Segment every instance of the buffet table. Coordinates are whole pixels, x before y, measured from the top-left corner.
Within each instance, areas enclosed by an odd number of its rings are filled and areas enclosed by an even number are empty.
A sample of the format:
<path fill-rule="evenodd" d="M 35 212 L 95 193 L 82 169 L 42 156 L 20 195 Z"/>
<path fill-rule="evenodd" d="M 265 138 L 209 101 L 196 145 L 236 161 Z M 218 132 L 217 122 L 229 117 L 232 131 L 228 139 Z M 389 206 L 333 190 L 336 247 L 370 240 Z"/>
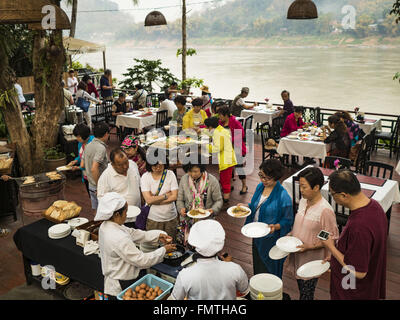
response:
<path fill-rule="evenodd" d="M 14 241 L 17 247 L 22 253 L 24 261 L 24 267 L 27 284 L 31 284 L 34 278 L 31 272 L 30 261 L 41 264 L 42 266 L 49 265 L 54 267 L 56 271 L 97 291 L 103 292 L 104 286 L 104 279 L 101 267 L 101 261 L 98 254 L 84 255 L 82 247 L 76 245 L 76 238 L 71 235 L 61 239 L 56 240 L 48 238 L 48 229 L 55 224 L 47 219 L 42 219 L 18 229 L 14 236 Z M 148 272 L 160 274 L 165 277 L 166 276 L 172 279 L 176 278 L 182 267 L 172 267 L 163 263 L 151 267 L 155 271 L 147 270 Z"/>

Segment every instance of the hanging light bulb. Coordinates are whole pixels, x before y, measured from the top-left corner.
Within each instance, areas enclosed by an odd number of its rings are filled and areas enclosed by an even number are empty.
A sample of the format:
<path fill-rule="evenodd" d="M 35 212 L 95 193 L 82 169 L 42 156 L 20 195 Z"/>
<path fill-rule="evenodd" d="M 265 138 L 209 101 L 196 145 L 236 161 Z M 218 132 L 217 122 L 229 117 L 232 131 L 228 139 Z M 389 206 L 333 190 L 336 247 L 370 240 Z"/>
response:
<path fill-rule="evenodd" d="M 145 26 L 154 26 L 167 25 L 166 19 L 162 13 L 158 11 L 152 11 L 146 16 L 145 21 Z"/>
<path fill-rule="evenodd" d="M 287 19 L 314 19 L 318 18 L 318 14 L 316 5 L 310 0 L 295 0 L 290 6 L 288 10 Z"/>

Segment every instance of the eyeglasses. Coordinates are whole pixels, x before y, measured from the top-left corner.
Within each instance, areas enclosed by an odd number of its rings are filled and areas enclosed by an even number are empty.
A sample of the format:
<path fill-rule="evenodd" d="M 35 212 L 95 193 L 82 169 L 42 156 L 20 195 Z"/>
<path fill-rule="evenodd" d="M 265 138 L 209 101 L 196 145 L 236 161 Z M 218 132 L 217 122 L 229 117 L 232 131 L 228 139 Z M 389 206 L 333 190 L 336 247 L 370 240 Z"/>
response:
<path fill-rule="evenodd" d="M 268 177 L 263 175 L 260 173 L 258 175 L 261 180 L 268 181 L 273 180 L 273 178 L 272 177 Z"/>

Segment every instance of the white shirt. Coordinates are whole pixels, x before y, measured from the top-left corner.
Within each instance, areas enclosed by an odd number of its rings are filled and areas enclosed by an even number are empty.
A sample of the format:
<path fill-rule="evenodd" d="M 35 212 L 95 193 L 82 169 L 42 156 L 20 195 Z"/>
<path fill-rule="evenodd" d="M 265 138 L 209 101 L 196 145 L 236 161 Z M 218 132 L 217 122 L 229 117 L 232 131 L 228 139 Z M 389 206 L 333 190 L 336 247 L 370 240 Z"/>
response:
<path fill-rule="evenodd" d="M 144 231 L 130 228 L 110 221 L 104 221 L 100 227 L 99 232 L 99 245 L 102 270 L 104 277 L 104 293 L 115 296 L 119 294 L 122 290 L 118 280 L 133 280 L 137 278 L 141 269 L 146 269 L 163 261 L 166 250 L 162 247 L 150 253 L 144 253 L 137 248 L 134 242 L 138 243 L 151 242 L 154 244 L 157 243 L 160 233 L 165 233 L 159 230 Z"/>
<path fill-rule="evenodd" d="M 259 214 L 261 208 L 261 204 L 265 201 L 264 200 L 268 198 L 268 196 L 263 196 L 265 195 L 261 194 L 260 200 L 256 207 L 256 208 L 259 207 L 255 214 L 254 221 L 254 222 L 258 222 Z"/>
<path fill-rule="evenodd" d="M 97 195 L 98 199 L 99 199 L 109 192 L 116 192 L 123 196 L 129 205 L 141 207 L 140 179 L 139 171 L 136 163 L 129 159 L 129 168 L 127 172 L 127 176 L 122 175 L 116 172 L 110 163 L 107 168 L 101 175 L 98 181 L 97 188 Z M 127 219 L 127 222 L 131 222 L 136 221 L 136 218 Z"/>
<path fill-rule="evenodd" d="M 72 94 L 76 93 L 77 89 L 78 82 L 76 77 L 68 77 L 67 83 L 68 89 Z"/>
<path fill-rule="evenodd" d="M 160 222 L 164 222 L 169 221 L 177 217 L 177 212 L 176 207 L 174 202 L 168 204 L 162 205 L 151 205 L 148 218 L 154 221 Z M 141 186 L 142 192 L 150 191 L 154 196 L 158 190 L 159 184 L 161 179 L 157 181 L 153 179 L 151 172 L 145 172 L 141 178 Z M 167 169 L 167 174 L 159 195 L 163 195 L 171 191 L 178 190 L 179 188 L 177 180 L 175 174 L 171 171 Z"/>
<path fill-rule="evenodd" d="M 177 108 L 175 104 L 172 100 L 167 99 L 162 102 L 161 103 L 160 107 L 159 107 L 158 111 L 167 110 L 168 110 L 168 117 L 172 117 L 175 110 L 177 110 Z"/>
<path fill-rule="evenodd" d="M 178 275 L 172 293 L 173 298 L 177 300 L 182 300 L 186 297 L 190 300 L 236 300 L 236 290 L 244 293 L 248 288 L 248 278 L 241 266 L 235 263 L 221 261 L 216 258 L 200 259 L 193 265 L 183 269 Z"/>
<path fill-rule="evenodd" d="M 22 88 L 19 84 L 15 83 L 14 86 L 17 92 L 19 101 L 20 103 L 24 103 L 26 102 L 25 97 L 24 97 Z"/>

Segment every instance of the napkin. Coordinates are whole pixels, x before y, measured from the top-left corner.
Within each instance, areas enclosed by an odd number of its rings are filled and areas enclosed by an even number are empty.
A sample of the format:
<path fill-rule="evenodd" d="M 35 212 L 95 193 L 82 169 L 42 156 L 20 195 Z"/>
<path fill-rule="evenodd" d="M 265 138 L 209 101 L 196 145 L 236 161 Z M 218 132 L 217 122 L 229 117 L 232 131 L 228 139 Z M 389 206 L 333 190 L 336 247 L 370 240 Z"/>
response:
<path fill-rule="evenodd" d="M 90 241 L 86 241 L 84 248 L 84 255 L 98 254 L 99 252 L 99 246 L 97 241 L 88 240 Z"/>

